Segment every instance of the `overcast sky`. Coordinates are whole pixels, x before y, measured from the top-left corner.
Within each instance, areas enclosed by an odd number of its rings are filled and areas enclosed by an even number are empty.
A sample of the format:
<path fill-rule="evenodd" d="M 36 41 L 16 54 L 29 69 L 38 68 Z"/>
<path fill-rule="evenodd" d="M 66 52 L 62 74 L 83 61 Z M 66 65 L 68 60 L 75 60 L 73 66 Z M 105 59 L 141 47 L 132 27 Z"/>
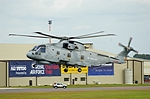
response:
<path fill-rule="evenodd" d="M 106 37 L 94 38 L 79 40 L 84 43 L 93 43 L 95 48 L 95 49 L 99 49 L 105 51 L 117 54 L 123 49 L 117 45 L 120 41 L 123 44 L 127 45 L 130 37 L 134 37 L 133 38 L 131 45 L 133 47 L 141 53 L 146 53 L 144 54 L 150 53 L 150 0 L 0 0 L 0 43 L 21 43 L 26 44 L 30 43 L 35 44 L 40 44 L 47 43 L 48 39 L 27 38 L 23 37 L 9 37 L 8 34 L 11 33 L 35 35 L 37 35 L 32 32 L 39 31 L 58 36 L 76 36 L 88 33 L 91 33 L 103 30 L 105 31 L 104 34 L 110 33 L 114 33 L 118 36 L 112 37 Z M 52 30 L 53 31 L 49 32 L 48 25 L 48 20 L 52 20 L 52 24 L 51 26 Z M 51 42 L 57 42 L 55 39 Z"/>

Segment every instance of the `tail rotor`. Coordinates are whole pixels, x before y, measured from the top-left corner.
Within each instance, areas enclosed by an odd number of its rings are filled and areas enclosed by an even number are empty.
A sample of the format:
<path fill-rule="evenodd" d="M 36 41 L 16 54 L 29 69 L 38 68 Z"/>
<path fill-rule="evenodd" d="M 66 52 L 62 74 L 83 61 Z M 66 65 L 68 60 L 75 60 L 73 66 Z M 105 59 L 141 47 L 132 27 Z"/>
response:
<path fill-rule="evenodd" d="M 123 47 L 126 51 L 130 52 L 131 51 L 135 51 L 133 52 L 138 53 L 138 51 L 131 47 L 130 46 L 132 39 L 132 37 L 130 37 L 128 44 L 128 46 L 122 45 L 124 44 L 119 43 L 119 46 Z"/>
<path fill-rule="evenodd" d="M 132 37 L 130 37 L 128 44 L 128 46 L 122 45 L 124 44 L 119 43 L 119 47 L 120 46 L 124 48 L 124 55 L 126 58 L 128 54 L 131 50 L 132 51 L 136 53 L 138 53 L 138 51 L 134 49 L 134 48 L 130 46 L 132 41 Z M 123 54 L 123 53 L 122 52 L 122 54 Z"/>
<path fill-rule="evenodd" d="M 130 51 L 132 51 L 138 53 L 138 51 L 131 47 L 130 46 L 132 39 L 132 37 L 130 37 L 128 44 L 128 46 L 122 45 L 124 44 L 119 43 L 119 46 L 123 47 L 125 49 L 119 53 L 116 57 L 118 58 L 118 63 L 121 63 L 119 64 L 124 63 L 125 63 L 127 57 Z"/>

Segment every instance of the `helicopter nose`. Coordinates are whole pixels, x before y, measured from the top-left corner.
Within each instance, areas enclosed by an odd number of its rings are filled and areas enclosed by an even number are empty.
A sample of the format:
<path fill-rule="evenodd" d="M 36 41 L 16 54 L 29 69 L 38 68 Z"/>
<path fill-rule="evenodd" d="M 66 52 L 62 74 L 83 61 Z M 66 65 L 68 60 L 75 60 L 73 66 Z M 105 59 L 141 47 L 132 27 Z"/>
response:
<path fill-rule="evenodd" d="M 29 58 L 32 59 L 33 57 L 33 53 L 31 52 L 29 52 L 25 55 Z"/>

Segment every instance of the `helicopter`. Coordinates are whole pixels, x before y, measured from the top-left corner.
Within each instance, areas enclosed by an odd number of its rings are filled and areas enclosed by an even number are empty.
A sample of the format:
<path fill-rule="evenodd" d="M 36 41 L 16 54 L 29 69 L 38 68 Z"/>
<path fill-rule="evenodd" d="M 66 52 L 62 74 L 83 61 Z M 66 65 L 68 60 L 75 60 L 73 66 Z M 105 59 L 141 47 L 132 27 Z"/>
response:
<path fill-rule="evenodd" d="M 118 63 L 119 64 L 125 63 L 125 59 L 131 50 L 137 53 L 139 52 L 135 50 L 131 47 L 130 46 L 132 39 L 132 37 L 130 37 L 128 44 L 128 46 L 122 45 L 124 44 L 119 43 L 119 46 L 123 47 L 123 51 L 121 51 L 118 55 L 114 57 L 106 55 L 91 51 L 87 50 L 87 48 L 83 43 L 73 40 L 74 39 L 80 39 L 91 38 L 109 36 L 115 36 L 115 34 L 105 34 L 101 35 L 99 34 L 105 32 L 103 31 L 98 31 L 100 32 L 96 32 L 78 36 L 71 36 L 69 37 L 65 36 L 59 37 L 61 36 L 55 36 L 40 32 L 33 32 L 39 35 L 41 36 L 25 35 L 14 34 L 12 33 L 8 35 L 11 36 L 22 36 L 26 37 L 43 38 L 52 38 L 57 39 L 60 41 L 56 43 L 51 43 L 41 44 L 33 47 L 26 55 L 28 58 L 33 60 L 36 62 L 33 64 L 34 68 L 37 64 L 52 64 L 54 63 L 60 65 L 65 65 L 65 67 L 64 72 L 68 72 L 68 67 L 71 66 L 76 67 L 78 68 L 78 72 L 80 72 L 82 71 L 81 67 L 92 66 L 99 66 L 102 64 Z"/>

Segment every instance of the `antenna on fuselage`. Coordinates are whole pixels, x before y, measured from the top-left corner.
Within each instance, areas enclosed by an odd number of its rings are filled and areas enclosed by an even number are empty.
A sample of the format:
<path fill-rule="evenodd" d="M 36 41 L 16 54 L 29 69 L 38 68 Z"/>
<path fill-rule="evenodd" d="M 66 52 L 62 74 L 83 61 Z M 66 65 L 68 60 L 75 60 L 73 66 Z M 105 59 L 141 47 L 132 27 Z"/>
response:
<path fill-rule="evenodd" d="M 49 27 L 49 31 L 50 33 L 51 29 L 52 20 L 50 20 L 48 21 Z M 49 37 L 49 43 L 51 43 L 51 37 Z"/>

